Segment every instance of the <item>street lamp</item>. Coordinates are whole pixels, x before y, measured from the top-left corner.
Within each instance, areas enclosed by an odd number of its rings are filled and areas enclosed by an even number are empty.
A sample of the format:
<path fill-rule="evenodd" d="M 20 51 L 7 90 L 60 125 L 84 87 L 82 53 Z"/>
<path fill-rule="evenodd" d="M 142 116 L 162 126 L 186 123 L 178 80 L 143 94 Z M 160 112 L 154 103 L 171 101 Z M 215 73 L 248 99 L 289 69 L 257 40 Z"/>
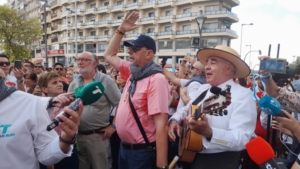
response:
<path fill-rule="evenodd" d="M 242 24 L 241 27 L 241 36 L 240 49 L 240 55 L 242 55 L 242 38 L 243 26 L 248 26 L 246 25 L 251 26 L 255 24 L 251 23 L 249 24 Z"/>
<path fill-rule="evenodd" d="M 45 45 L 45 60 L 46 58 L 45 66 L 47 70 L 48 67 L 48 58 L 47 49 L 48 51 L 47 46 L 47 29 L 46 14 L 46 7 L 50 7 L 49 3 L 48 5 L 48 0 L 39 0 L 42 4 L 43 5 L 44 15 L 43 14 L 44 20 L 44 31 L 45 35 L 44 39 Z"/>
<path fill-rule="evenodd" d="M 254 52 L 258 52 L 260 56 L 261 54 L 261 50 L 252 50 L 254 51 L 250 51 L 245 55 L 244 60 L 244 62 L 246 58 L 249 53 Z M 250 64 L 249 66 L 251 67 Z"/>
<path fill-rule="evenodd" d="M 253 66 L 251 64 L 251 52 L 250 52 L 249 61 L 249 67 Z M 250 50 L 248 50 L 251 51 L 251 45 L 247 45 L 245 46 L 250 47 Z"/>
<path fill-rule="evenodd" d="M 198 25 L 199 31 L 199 50 L 201 47 L 201 43 L 202 29 L 205 21 L 207 17 L 204 15 L 203 14 L 202 10 L 200 10 L 200 16 L 196 17 L 195 19 Z"/>

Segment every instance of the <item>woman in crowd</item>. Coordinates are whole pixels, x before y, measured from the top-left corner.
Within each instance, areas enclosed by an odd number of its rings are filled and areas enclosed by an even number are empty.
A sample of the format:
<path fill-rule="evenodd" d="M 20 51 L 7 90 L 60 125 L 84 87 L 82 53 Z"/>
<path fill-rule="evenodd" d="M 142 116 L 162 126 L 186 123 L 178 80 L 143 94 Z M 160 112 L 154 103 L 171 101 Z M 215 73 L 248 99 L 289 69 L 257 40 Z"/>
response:
<path fill-rule="evenodd" d="M 32 72 L 28 72 L 24 74 L 25 91 L 28 93 L 33 94 L 34 91 L 37 85 L 37 82 L 38 78 L 36 74 Z"/>
<path fill-rule="evenodd" d="M 72 69 L 68 69 L 66 74 L 66 78 L 68 82 L 66 83 L 70 84 L 73 80 L 74 71 Z"/>

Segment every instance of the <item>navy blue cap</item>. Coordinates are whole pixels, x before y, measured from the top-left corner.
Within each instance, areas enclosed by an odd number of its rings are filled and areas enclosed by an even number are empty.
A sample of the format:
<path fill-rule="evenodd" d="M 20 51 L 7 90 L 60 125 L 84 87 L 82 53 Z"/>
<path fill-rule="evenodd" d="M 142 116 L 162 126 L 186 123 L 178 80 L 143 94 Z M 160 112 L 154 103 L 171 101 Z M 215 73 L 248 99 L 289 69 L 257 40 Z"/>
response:
<path fill-rule="evenodd" d="M 139 34 L 141 35 L 138 35 L 134 41 L 125 41 L 123 42 L 124 46 L 130 47 L 131 46 L 144 47 L 151 50 L 155 53 L 156 53 L 156 45 L 154 39 L 149 36 L 143 34 Z"/>

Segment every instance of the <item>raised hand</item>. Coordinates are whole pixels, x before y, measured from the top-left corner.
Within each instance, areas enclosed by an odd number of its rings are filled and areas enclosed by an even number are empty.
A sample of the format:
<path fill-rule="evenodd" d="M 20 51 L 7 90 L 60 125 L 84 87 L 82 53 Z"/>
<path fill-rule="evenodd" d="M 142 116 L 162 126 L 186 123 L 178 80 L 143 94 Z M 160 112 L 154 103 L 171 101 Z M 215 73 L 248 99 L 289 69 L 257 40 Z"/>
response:
<path fill-rule="evenodd" d="M 128 11 L 125 15 L 123 20 L 120 26 L 119 25 L 119 30 L 124 32 L 128 32 L 133 30 L 139 27 L 135 25 L 136 21 L 138 20 L 139 16 L 138 12 L 132 12 Z"/>

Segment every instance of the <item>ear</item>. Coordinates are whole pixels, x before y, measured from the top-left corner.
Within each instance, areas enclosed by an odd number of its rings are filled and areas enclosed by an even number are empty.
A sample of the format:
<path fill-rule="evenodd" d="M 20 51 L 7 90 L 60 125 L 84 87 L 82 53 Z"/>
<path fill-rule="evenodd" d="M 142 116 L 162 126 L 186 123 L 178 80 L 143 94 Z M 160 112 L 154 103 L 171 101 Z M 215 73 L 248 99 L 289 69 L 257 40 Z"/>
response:
<path fill-rule="evenodd" d="M 45 87 L 41 87 L 41 90 L 42 92 L 47 94 L 48 93 L 48 89 Z"/>

